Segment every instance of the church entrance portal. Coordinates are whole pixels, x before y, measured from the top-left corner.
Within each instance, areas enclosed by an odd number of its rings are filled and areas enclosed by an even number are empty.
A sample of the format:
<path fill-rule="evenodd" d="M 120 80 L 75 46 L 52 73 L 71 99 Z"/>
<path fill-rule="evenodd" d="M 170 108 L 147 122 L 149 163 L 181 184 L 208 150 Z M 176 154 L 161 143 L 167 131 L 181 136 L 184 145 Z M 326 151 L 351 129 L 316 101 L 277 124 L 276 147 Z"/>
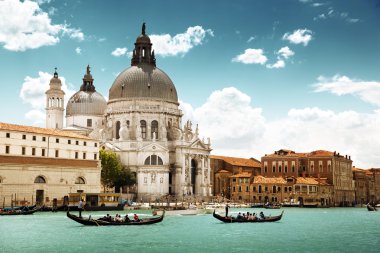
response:
<path fill-rule="evenodd" d="M 192 190 L 193 194 L 196 194 L 195 189 L 197 188 L 195 187 L 196 181 L 196 171 L 197 163 L 193 158 L 191 161 L 191 180 Z"/>

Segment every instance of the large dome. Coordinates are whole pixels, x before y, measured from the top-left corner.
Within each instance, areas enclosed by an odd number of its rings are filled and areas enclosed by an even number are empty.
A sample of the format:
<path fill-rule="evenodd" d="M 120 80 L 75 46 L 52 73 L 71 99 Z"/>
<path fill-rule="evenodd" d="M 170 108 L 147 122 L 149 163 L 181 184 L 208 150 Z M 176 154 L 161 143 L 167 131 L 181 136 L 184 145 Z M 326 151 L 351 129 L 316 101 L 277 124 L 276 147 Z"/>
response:
<path fill-rule="evenodd" d="M 137 65 L 129 67 L 119 74 L 119 75 L 115 80 L 109 91 L 109 100 L 140 98 L 144 98 L 155 99 L 178 103 L 177 91 L 173 83 L 167 74 L 152 64 L 141 63 Z"/>
<path fill-rule="evenodd" d="M 96 91 L 92 92 L 84 91 L 78 91 L 70 98 L 67 104 L 66 111 L 66 116 L 85 115 L 102 116 L 107 106 L 107 103 L 104 97 Z"/>

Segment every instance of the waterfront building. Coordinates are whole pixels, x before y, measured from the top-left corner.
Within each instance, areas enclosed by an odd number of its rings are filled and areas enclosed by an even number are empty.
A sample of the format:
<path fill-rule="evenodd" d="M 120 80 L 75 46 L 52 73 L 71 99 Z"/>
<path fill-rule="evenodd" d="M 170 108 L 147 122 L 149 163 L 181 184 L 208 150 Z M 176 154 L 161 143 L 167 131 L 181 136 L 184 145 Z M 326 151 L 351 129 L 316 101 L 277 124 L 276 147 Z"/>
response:
<path fill-rule="evenodd" d="M 282 149 L 271 154 L 266 155 L 261 158 L 261 162 L 263 166 L 261 172 L 263 176 L 272 177 L 270 176 L 295 177 L 311 177 L 319 179 L 324 178 L 326 179 L 326 183 L 333 186 L 333 196 L 331 200 L 331 204 L 336 205 L 344 205 L 342 206 L 353 205 L 355 198 L 352 170 L 352 161 L 349 155 L 343 156 L 338 153 L 329 151 L 319 150 L 306 153 L 299 153 L 289 150 Z"/>
<path fill-rule="evenodd" d="M 371 168 L 366 171 L 366 176 L 367 180 L 366 184 L 367 192 L 367 202 L 380 203 L 380 168 Z"/>
<path fill-rule="evenodd" d="M 235 157 L 221 156 L 212 155 L 210 158 L 211 169 L 213 176 L 213 194 L 216 196 L 231 198 L 231 176 L 243 173 L 243 175 L 247 175 L 247 172 L 251 177 L 260 174 L 261 166 L 260 161 L 253 158 L 248 159 Z"/>
<path fill-rule="evenodd" d="M 24 205 L 29 205 L 37 203 L 51 205 L 55 198 L 58 204 L 62 204 L 64 196 L 67 196 L 71 192 L 100 192 L 100 175 L 101 169 L 98 155 L 99 147 L 99 142 L 88 137 L 74 133 L 55 129 L 34 127 L 0 123 L 0 206 Z M 57 117 L 50 117 L 60 125 Z M 56 74 L 53 78 L 57 78 Z"/>
<path fill-rule="evenodd" d="M 369 199 L 367 195 L 367 177 L 366 175 L 368 171 L 363 169 L 357 168 L 354 165 L 352 169 L 355 189 L 355 203 L 359 205 L 367 204 L 369 201 Z"/>
<path fill-rule="evenodd" d="M 209 156 L 211 149 L 210 139 L 205 140 L 200 138 L 198 125 L 193 126 L 190 120 L 182 126 L 182 112 L 179 108 L 179 103 L 175 85 L 167 74 L 156 66 L 156 59 L 149 36 L 145 33 L 145 22 L 142 28 L 141 34 L 137 37 L 131 60 L 131 66 L 122 71 L 116 78 L 109 90 L 108 102 L 105 101 L 101 94 L 96 92 L 89 66 L 83 79 L 83 83 L 79 91 L 70 98 L 66 110 L 66 117 L 67 125 L 63 130 L 80 132 L 100 141 L 102 148 L 112 150 L 118 154 L 125 169 L 129 169 L 136 174 L 138 200 L 150 201 L 166 195 L 205 197 L 211 196 L 211 173 Z M 53 117 L 48 117 L 51 113 L 47 109 L 47 126 L 55 126 L 62 129 L 61 124 L 56 124 L 48 121 Z"/>

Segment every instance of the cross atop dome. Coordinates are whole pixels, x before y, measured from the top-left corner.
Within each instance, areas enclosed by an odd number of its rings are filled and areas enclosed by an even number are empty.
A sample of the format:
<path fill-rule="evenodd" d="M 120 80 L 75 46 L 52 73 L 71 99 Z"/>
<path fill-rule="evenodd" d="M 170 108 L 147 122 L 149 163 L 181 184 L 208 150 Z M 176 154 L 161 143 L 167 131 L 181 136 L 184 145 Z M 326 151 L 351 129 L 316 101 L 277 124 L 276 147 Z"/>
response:
<path fill-rule="evenodd" d="M 154 50 L 152 50 L 152 44 L 148 35 L 146 35 L 146 24 L 147 23 L 143 22 L 142 27 L 142 31 L 141 35 L 138 36 L 135 43 L 135 47 L 133 51 L 133 54 L 131 62 L 131 66 L 137 66 L 142 63 L 144 63 L 150 65 L 156 66 L 156 61 L 154 53 Z"/>

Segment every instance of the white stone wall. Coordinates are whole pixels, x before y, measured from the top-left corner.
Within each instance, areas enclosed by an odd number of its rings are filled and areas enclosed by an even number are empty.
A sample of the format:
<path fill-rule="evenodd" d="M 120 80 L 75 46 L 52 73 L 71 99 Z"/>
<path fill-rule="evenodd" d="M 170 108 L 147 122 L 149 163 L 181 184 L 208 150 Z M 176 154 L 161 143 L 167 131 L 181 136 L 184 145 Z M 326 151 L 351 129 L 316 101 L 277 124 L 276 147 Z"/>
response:
<path fill-rule="evenodd" d="M 101 128 L 102 126 L 103 116 L 85 115 L 76 115 L 74 116 L 66 116 L 66 127 L 73 127 L 77 126 L 85 128 L 94 129 Z M 87 124 L 87 120 L 90 119 L 92 120 L 92 126 L 88 127 Z"/>
<path fill-rule="evenodd" d="M 82 139 L 59 136 L 46 135 L 26 132 L 9 131 L 5 130 L 0 130 L 0 155 L 27 156 L 42 157 L 42 149 L 46 150 L 44 157 L 55 158 L 55 151 L 58 150 L 58 158 L 69 159 L 75 159 L 75 153 L 78 152 L 78 159 L 83 159 L 83 153 L 86 153 L 85 160 L 98 160 L 99 142 L 91 139 Z M 25 147 L 25 155 L 22 155 L 22 147 Z M 9 154 L 6 153 L 6 146 L 9 146 Z M 35 155 L 32 154 L 33 148 L 35 149 Z M 7 139 L 7 133 L 11 135 Z M 23 139 L 23 135 L 25 135 L 25 139 Z M 33 140 L 34 136 L 36 140 Z M 68 144 L 70 140 L 71 144 Z"/>
<path fill-rule="evenodd" d="M 23 165 L 14 165 L 0 164 L 0 176 L 2 179 L 0 185 L 0 206 L 2 206 L 5 199 L 5 206 L 10 206 L 12 197 L 18 201 L 22 201 L 25 199 L 30 205 L 36 202 L 36 190 L 44 190 L 44 203 L 50 205 L 54 198 L 61 200 L 70 193 L 80 190 L 90 193 L 97 193 L 101 191 L 100 180 L 100 167 L 91 168 L 85 167 L 73 167 L 51 166 Z M 46 184 L 34 183 L 37 176 L 41 176 L 46 179 Z M 85 180 L 85 184 L 75 184 L 77 177 L 81 177 Z M 20 205 L 20 202 L 18 203 L 14 203 L 14 205 Z"/>

